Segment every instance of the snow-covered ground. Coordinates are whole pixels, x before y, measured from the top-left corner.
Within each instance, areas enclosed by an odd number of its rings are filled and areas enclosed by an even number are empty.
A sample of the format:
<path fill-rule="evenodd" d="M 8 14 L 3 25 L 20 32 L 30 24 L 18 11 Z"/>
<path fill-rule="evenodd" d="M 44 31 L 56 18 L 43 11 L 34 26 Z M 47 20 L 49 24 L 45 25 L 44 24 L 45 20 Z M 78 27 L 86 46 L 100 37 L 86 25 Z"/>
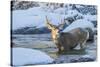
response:
<path fill-rule="evenodd" d="M 12 65 L 18 66 L 21 65 L 28 65 L 33 64 L 31 65 L 37 64 L 41 64 L 52 63 L 53 61 L 53 59 L 43 52 L 38 50 L 26 48 L 12 48 Z"/>
<path fill-rule="evenodd" d="M 18 10 L 12 11 L 12 20 L 13 26 L 12 24 L 13 28 L 11 29 L 15 30 L 13 29 L 17 29 L 21 27 L 30 26 L 34 26 L 41 27 L 45 26 L 45 19 L 46 15 L 51 22 L 52 23 L 56 25 L 57 25 L 62 21 L 60 20 L 64 20 L 64 18 L 76 16 L 75 15 L 81 16 L 86 20 L 87 20 L 91 21 L 96 20 L 97 16 L 96 18 L 96 15 L 84 15 L 80 13 L 76 10 L 69 9 L 62 7 L 64 8 L 60 8 L 53 10 L 53 12 L 49 10 L 51 9 L 44 9 L 44 7 L 39 6 L 41 7 L 36 7 L 30 8 L 26 10 Z"/>
<path fill-rule="evenodd" d="M 67 32 L 71 30 L 79 27 L 84 28 L 89 28 L 93 30 L 94 30 L 94 26 L 93 23 L 90 22 L 90 21 L 83 19 L 79 19 L 81 20 L 77 20 L 75 21 L 62 31 L 65 32 Z"/>
<path fill-rule="evenodd" d="M 53 24 L 57 24 L 56 25 L 60 22 L 63 17 L 63 15 L 54 13 L 46 12 L 41 8 L 43 7 L 35 7 L 31 8 L 27 10 L 17 10 L 12 12 L 12 19 L 13 25 L 13 29 L 16 29 L 21 27 L 30 26 L 36 26 L 40 27 L 45 26 L 45 17 L 48 16 L 49 20 L 53 22 Z"/>
<path fill-rule="evenodd" d="M 97 21 L 97 16 L 95 15 L 86 14 L 88 15 L 84 15 L 84 19 L 88 20 L 89 21 Z"/>

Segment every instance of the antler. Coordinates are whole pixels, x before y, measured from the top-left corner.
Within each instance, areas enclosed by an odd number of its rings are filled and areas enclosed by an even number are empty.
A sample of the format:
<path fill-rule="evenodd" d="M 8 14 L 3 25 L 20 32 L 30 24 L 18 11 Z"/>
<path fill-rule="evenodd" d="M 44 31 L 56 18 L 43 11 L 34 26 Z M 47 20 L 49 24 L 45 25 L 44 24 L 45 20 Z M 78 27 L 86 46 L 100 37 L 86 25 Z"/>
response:
<path fill-rule="evenodd" d="M 55 26 L 52 24 L 51 24 L 46 15 L 46 24 L 49 29 L 51 29 Z"/>
<path fill-rule="evenodd" d="M 49 21 L 46 15 L 46 23 L 49 23 Z"/>
<path fill-rule="evenodd" d="M 46 23 L 47 25 L 51 25 L 50 21 L 48 19 L 46 15 Z"/>
<path fill-rule="evenodd" d="M 62 21 L 61 19 L 61 22 L 58 26 L 60 30 L 64 29 L 65 24 L 66 24 L 65 20 Z"/>

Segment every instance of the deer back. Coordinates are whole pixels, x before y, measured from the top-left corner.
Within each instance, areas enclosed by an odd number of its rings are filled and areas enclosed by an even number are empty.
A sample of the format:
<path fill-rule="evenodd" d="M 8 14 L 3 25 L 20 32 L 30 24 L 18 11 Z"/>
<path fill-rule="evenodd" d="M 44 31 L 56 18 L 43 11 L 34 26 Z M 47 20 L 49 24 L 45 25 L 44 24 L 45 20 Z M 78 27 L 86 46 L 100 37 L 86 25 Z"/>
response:
<path fill-rule="evenodd" d="M 68 32 L 64 33 L 64 32 L 60 34 L 59 41 L 60 45 L 61 43 L 62 45 L 65 49 L 72 48 L 75 48 L 73 47 L 77 46 L 78 43 L 84 42 L 87 38 L 87 31 L 85 29 L 79 28 L 75 28 L 77 29 L 74 29 Z M 67 47 L 68 48 L 66 48 L 66 47 Z"/>

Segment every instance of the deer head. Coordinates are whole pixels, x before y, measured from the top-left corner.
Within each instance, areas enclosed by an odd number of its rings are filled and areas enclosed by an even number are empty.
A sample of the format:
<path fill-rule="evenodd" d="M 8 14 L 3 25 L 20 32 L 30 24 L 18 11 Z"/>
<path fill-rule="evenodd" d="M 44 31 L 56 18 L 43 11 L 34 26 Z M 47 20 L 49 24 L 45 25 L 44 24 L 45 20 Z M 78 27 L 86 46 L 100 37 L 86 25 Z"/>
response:
<path fill-rule="evenodd" d="M 59 36 L 60 31 L 63 29 L 65 22 L 60 22 L 62 23 L 57 26 L 52 24 L 51 24 L 46 15 L 46 24 L 48 28 L 49 29 L 50 29 L 52 36 L 53 39 L 57 39 Z"/>

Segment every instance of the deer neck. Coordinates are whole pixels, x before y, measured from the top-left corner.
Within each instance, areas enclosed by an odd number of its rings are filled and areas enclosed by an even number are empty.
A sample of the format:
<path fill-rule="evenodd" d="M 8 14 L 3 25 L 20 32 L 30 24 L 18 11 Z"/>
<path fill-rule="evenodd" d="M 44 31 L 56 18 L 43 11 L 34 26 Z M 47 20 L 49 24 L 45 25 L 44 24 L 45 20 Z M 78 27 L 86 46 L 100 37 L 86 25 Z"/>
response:
<path fill-rule="evenodd" d="M 55 41 L 53 42 L 57 44 L 59 42 L 60 36 L 58 35 L 56 36 L 52 34 L 52 40 Z"/>

